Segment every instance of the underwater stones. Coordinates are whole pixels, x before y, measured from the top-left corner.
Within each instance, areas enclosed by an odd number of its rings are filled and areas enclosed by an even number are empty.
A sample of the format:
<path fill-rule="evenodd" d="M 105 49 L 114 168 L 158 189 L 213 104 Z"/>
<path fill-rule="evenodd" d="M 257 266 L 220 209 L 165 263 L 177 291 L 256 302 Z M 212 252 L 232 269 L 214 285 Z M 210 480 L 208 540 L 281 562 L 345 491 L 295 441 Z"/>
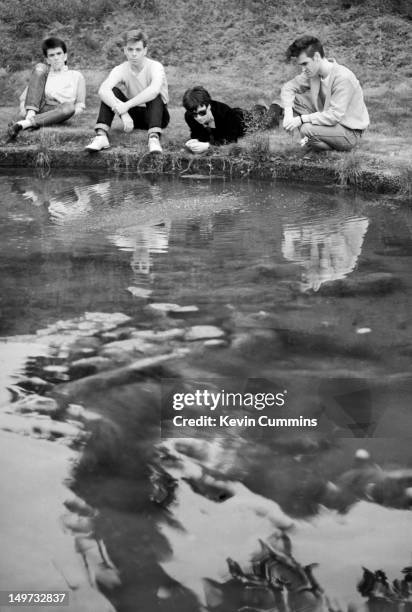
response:
<path fill-rule="evenodd" d="M 87 424 L 104 418 L 99 414 L 90 410 L 86 410 L 83 406 L 75 404 L 69 404 L 69 405 L 65 412 L 65 416 L 72 419 L 78 420 L 82 422 Z"/>
<path fill-rule="evenodd" d="M 177 304 L 171 303 L 153 303 L 148 306 L 152 311 L 164 314 L 173 313 L 184 314 L 188 314 L 198 312 L 199 308 L 195 305 L 181 306 Z"/>
<path fill-rule="evenodd" d="M 271 354 L 278 354 L 282 351 L 283 344 L 275 330 L 262 328 L 260 329 L 253 329 L 239 333 L 236 333 L 232 340 L 231 346 L 236 351 L 246 355 L 261 355 L 269 353 Z"/>
<path fill-rule="evenodd" d="M 102 349 L 101 354 L 104 357 L 108 357 L 117 361 L 122 361 L 129 360 L 134 357 L 139 353 L 144 354 L 152 355 L 164 350 L 164 348 L 154 344 L 147 342 L 141 338 L 132 337 L 128 339 L 109 343 Z"/>
<path fill-rule="evenodd" d="M 18 386 L 23 389 L 29 392 L 42 394 L 46 393 L 52 389 L 53 385 L 39 377 L 24 377 L 26 378 L 19 379 Z"/>
<path fill-rule="evenodd" d="M 159 342 L 159 343 L 182 339 L 185 334 L 185 330 L 182 328 L 173 328 L 165 330 L 138 330 L 133 332 L 132 337 L 146 341 L 153 342 Z"/>
<path fill-rule="evenodd" d="M 102 333 L 100 337 L 105 341 L 108 342 L 120 341 L 128 339 L 135 331 L 135 328 L 131 327 L 121 327 Z"/>
<path fill-rule="evenodd" d="M 227 344 L 225 340 L 221 339 L 211 339 L 204 342 L 204 347 L 209 348 L 207 349 L 220 348 L 227 346 Z"/>
<path fill-rule="evenodd" d="M 374 273 L 359 275 L 323 283 L 316 294 L 331 297 L 344 297 L 366 295 L 383 295 L 394 291 L 401 286 L 401 282 L 399 278 L 390 273 L 378 272 L 380 273 Z"/>
<path fill-rule="evenodd" d="M 96 356 L 78 360 L 71 363 L 69 369 L 69 374 L 70 378 L 80 378 L 92 375 L 112 368 L 113 364 L 112 360 L 106 357 L 102 356 Z"/>
<path fill-rule="evenodd" d="M 21 413 L 29 413 L 36 412 L 42 414 L 46 414 L 50 416 L 54 416 L 59 412 L 60 408 L 57 402 L 52 398 L 42 396 L 38 395 L 29 395 L 15 403 L 14 406 L 15 410 Z"/>
<path fill-rule="evenodd" d="M 193 326 L 187 330 L 184 337 L 186 341 L 191 341 L 221 338 L 226 334 L 222 329 L 212 325 L 197 325 Z"/>
<path fill-rule="evenodd" d="M 51 365 L 45 365 L 42 369 L 43 373 L 48 380 L 55 382 L 60 382 L 65 381 L 69 379 L 68 371 L 69 369 L 67 365 L 49 364 Z"/>

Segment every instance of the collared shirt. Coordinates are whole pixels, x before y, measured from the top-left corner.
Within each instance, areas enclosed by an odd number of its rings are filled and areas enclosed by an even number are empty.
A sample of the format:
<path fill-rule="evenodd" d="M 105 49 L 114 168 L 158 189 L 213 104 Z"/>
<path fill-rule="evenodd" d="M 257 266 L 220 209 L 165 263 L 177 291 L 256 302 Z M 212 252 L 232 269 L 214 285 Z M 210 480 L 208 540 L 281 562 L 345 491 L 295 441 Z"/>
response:
<path fill-rule="evenodd" d="M 83 76 L 79 71 L 70 69 L 66 66 L 60 71 L 49 71 L 45 86 L 45 96 L 47 104 L 61 104 L 66 102 L 78 105 L 84 109 L 85 107 L 85 81 Z"/>

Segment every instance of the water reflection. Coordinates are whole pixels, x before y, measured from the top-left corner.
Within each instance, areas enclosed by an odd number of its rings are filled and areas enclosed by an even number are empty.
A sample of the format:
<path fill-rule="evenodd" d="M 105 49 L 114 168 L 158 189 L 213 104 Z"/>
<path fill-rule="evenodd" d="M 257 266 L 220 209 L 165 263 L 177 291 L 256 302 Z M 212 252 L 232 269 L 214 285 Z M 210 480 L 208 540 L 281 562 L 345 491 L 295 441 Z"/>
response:
<path fill-rule="evenodd" d="M 368 219 L 364 217 L 356 218 L 343 218 L 334 216 L 317 222 L 309 221 L 304 223 L 286 224 L 283 229 L 282 248 L 282 253 L 285 259 L 301 264 L 305 270 L 302 276 L 302 288 L 306 290 L 310 289 L 317 291 L 322 283 L 340 279 L 346 276 L 355 269 L 362 247 L 369 223 Z"/>

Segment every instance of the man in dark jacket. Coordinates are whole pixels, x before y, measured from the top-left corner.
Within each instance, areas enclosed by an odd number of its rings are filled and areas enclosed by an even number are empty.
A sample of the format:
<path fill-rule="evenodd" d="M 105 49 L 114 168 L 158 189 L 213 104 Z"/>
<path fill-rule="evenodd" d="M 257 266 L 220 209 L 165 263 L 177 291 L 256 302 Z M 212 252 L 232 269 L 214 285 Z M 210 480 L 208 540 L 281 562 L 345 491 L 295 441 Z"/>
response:
<path fill-rule="evenodd" d="M 191 138 L 185 144 L 188 149 L 194 153 L 204 153 L 211 145 L 221 145 L 237 141 L 240 137 L 244 136 L 247 129 L 257 129 L 263 127 L 273 127 L 279 123 L 279 117 L 272 116 L 276 110 L 271 107 L 269 111 L 264 105 L 255 105 L 250 112 L 237 107 L 232 108 L 221 102 L 212 99 L 210 95 L 204 87 L 198 86 L 186 91 L 183 97 L 183 105 L 186 110 L 185 120 L 189 127 Z"/>

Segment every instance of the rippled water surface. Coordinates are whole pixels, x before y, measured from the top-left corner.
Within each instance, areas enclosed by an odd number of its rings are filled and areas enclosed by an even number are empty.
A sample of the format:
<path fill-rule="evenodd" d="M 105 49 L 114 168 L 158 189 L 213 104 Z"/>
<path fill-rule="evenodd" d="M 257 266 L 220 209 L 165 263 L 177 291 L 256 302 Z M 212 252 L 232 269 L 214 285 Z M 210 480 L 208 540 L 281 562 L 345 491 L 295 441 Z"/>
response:
<path fill-rule="evenodd" d="M 356 582 L 363 566 L 386 569 L 392 579 L 412 561 L 411 520 L 404 488 L 379 505 L 370 499 L 325 509 L 321 492 L 328 480 L 335 482 L 351 468 L 355 450 L 366 448 L 379 466 L 388 471 L 412 468 L 411 426 L 412 286 L 412 209 L 383 200 L 325 187 L 199 179 L 174 180 L 63 174 L 45 178 L 18 173 L 1 177 L 0 208 L 1 329 L 4 366 L 0 375 L 2 400 L 6 400 L 14 366 L 33 351 L 29 337 L 48 326 L 92 312 L 122 312 L 146 327 L 151 321 L 147 306 L 160 301 L 199 307 L 189 324 L 215 324 L 226 332 L 227 344 L 218 350 L 200 349 L 180 367 L 181 376 L 241 380 L 256 379 L 257 390 L 288 390 L 288 409 L 293 414 L 327 415 L 339 437 L 293 441 L 289 435 L 239 433 L 246 446 L 244 465 L 231 468 L 230 477 L 243 482 L 254 493 L 279 503 L 284 512 L 295 519 L 294 554 L 304 564 L 320 562 L 318 577 L 327 590 L 345 601 L 356 600 Z M 140 500 L 126 499 L 131 482 L 106 475 L 81 490 L 102 511 L 104 536 L 123 577 L 124 587 L 111 598 L 120 611 L 197 610 L 203 598 L 198 593 L 203 577 L 225 582 L 225 557 L 247 561 L 253 541 L 269 535 L 270 527 L 248 506 L 215 503 L 183 483 L 167 516 L 154 506 L 143 487 Z M 131 402 L 131 393 L 113 389 L 100 401 L 107 413 Z M 213 471 L 229 462 L 233 448 L 218 441 Z M 177 327 L 184 324 L 181 316 L 174 316 Z"/>

